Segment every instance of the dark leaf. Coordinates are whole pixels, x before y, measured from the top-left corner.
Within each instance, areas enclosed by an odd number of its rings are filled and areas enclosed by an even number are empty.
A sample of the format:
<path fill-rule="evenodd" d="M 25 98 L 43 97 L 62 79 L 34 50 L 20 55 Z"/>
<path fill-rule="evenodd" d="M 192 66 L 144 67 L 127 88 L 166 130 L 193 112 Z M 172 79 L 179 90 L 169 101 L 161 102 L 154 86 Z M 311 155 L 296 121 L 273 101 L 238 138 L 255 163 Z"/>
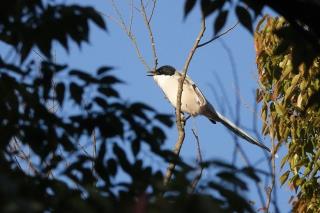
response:
<path fill-rule="evenodd" d="M 94 83 L 99 82 L 89 74 L 82 71 L 76 70 L 71 70 L 69 73 L 69 75 L 73 76 L 77 76 L 80 79 L 87 83 Z"/>
<path fill-rule="evenodd" d="M 253 180 L 257 182 L 260 182 L 260 179 L 256 174 L 253 168 L 251 167 L 246 167 L 240 170 L 247 176 Z"/>
<path fill-rule="evenodd" d="M 153 127 L 152 132 L 153 130 L 153 138 L 156 139 L 161 143 L 163 143 L 166 138 L 166 136 L 162 129 L 158 127 Z"/>
<path fill-rule="evenodd" d="M 217 0 L 213 1 L 209 0 L 201 0 L 201 9 L 204 16 L 205 17 L 206 17 L 213 13 L 217 10 L 222 10 L 223 7 L 226 1 L 224 0 Z"/>
<path fill-rule="evenodd" d="M 108 108 L 108 105 L 106 100 L 100 97 L 95 97 L 94 100 L 101 108 L 105 110 L 106 109 Z"/>
<path fill-rule="evenodd" d="M 121 166 L 124 170 L 125 171 L 129 173 L 130 175 L 132 172 L 132 167 L 127 157 L 127 155 L 123 149 L 119 146 L 116 144 L 114 144 L 113 149 L 114 152 L 118 159 Z"/>
<path fill-rule="evenodd" d="M 261 11 L 264 5 L 264 2 L 263 1 L 259 1 L 245 0 L 240 0 L 243 2 L 248 6 L 254 11 L 255 17 L 256 17 L 261 14 Z"/>
<path fill-rule="evenodd" d="M 198 0 L 186 0 L 184 7 L 184 16 L 185 18 L 194 7 L 197 1 Z"/>
<path fill-rule="evenodd" d="M 62 83 L 58 83 L 55 87 L 57 101 L 58 101 L 61 107 L 63 104 L 65 90 L 65 86 L 64 83 L 60 82 Z"/>
<path fill-rule="evenodd" d="M 82 100 L 82 96 L 84 91 L 83 92 L 83 87 L 80 86 L 73 82 L 70 85 L 70 89 L 69 87 L 71 96 L 75 101 L 76 103 L 80 105 Z"/>
<path fill-rule="evenodd" d="M 106 25 L 101 15 L 93 8 L 89 7 L 88 9 L 87 7 L 87 14 L 96 25 L 103 29 L 106 29 Z"/>
<path fill-rule="evenodd" d="M 99 87 L 98 90 L 101 94 L 107 97 L 117 97 L 115 98 L 119 97 L 119 93 L 117 91 L 110 87 L 106 87 L 102 86 L 104 87 Z"/>
<path fill-rule="evenodd" d="M 248 10 L 245 8 L 241 6 L 237 6 L 236 9 L 236 14 L 240 23 L 248 30 L 252 33 L 253 33 L 252 20 L 251 16 Z"/>
<path fill-rule="evenodd" d="M 172 117 L 171 115 L 161 114 L 156 114 L 154 118 L 161 122 L 163 124 L 169 127 L 172 127 L 173 123 Z"/>
<path fill-rule="evenodd" d="M 137 154 L 138 154 L 140 150 L 141 144 L 140 140 L 136 139 L 132 141 L 131 144 L 131 148 L 134 155 L 137 156 Z"/>
<path fill-rule="evenodd" d="M 122 81 L 117 78 L 113 76 L 104 76 L 106 77 L 102 77 L 100 80 L 101 83 L 104 84 L 108 84 L 106 85 L 118 83 L 123 83 L 123 81 Z"/>
<path fill-rule="evenodd" d="M 97 71 L 97 74 L 100 75 L 102 75 L 112 70 L 113 68 L 114 67 L 106 66 L 102 66 L 104 67 L 100 67 Z"/>
<path fill-rule="evenodd" d="M 210 182 L 209 185 L 211 188 L 216 190 L 226 199 L 228 204 L 232 210 L 232 212 L 254 212 L 251 207 L 247 200 L 242 197 L 236 192 L 234 192 L 226 188 L 219 184 L 212 182 Z"/>
<path fill-rule="evenodd" d="M 222 11 L 220 11 L 216 19 L 215 18 L 214 27 L 214 34 L 217 35 L 224 26 L 226 22 L 228 15 L 228 11 L 224 10 Z"/>
<path fill-rule="evenodd" d="M 27 40 L 23 45 L 21 50 L 20 53 L 21 54 L 20 57 L 21 57 L 20 62 L 23 63 L 25 59 L 26 59 L 29 54 L 31 50 L 33 45 L 32 42 L 31 42 Z"/>
<path fill-rule="evenodd" d="M 153 108 L 145 104 L 140 102 L 135 102 L 137 103 L 133 103 L 131 106 L 132 109 L 143 110 L 145 110 L 153 112 L 155 111 Z"/>
<path fill-rule="evenodd" d="M 107 161 L 107 165 L 108 171 L 112 176 L 115 176 L 117 172 L 118 163 L 117 162 L 115 159 L 110 159 Z"/>
<path fill-rule="evenodd" d="M 248 190 L 246 183 L 236 176 L 236 173 L 231 172 L 227 172 L 223 171 L 218 173 L 217 172 L 217 176 L 223 180 L 224 181 L 231 183 L 236 186 L 237 186 L 243 190 Z"/>
<path fill-rule="evenodd" d="M 235 171 L 238 169 L 233 165 L 219 160 L 215 160 L 211 162 L 209 162 L 209 163 L 222 168 L 229 169 Z"/>

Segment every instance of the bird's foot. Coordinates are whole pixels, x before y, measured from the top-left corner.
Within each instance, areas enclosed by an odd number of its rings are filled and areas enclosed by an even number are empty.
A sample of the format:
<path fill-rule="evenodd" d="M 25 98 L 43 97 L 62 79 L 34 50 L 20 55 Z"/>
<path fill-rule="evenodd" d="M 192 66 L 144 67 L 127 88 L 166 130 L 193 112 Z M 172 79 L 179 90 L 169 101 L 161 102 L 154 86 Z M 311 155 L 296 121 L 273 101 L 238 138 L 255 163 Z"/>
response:
<path fill-rule="evenodd" d="M 184 113 L 181 113 L 181 120 L 184 127 L 187 121 L 191 116 L 189 113 L 186 117 Z"/>

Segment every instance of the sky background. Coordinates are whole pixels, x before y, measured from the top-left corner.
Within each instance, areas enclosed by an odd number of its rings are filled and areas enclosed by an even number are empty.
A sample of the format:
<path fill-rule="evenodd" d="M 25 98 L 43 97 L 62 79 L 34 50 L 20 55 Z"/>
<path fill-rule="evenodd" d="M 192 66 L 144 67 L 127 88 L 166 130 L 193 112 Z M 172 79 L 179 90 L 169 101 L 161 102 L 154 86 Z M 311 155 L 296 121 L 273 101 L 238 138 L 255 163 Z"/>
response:
<path fill-rule="evenodd" d="M 257 119 L 259 134 L 261 130 L 261 123 L 259 111 L 254 112 L 255 89 L 257 85 L 257 68 L 256 70 L 253 36 L 241 26 L 237 26 L 234 30 L 206 46 L 198 49 L 189 67 L 188 74 L 218 111 L 234 121 L 235 117 L 228 109 L 228 105 L 235 110 L 237 96 L 240 100 L 240 125 L 245 129 L 252 129 L 253 120 Z M 81 1 L 68 1 L 62 2 L 70 3 L 74 2 L 93 6 L 99 11 L 107 16 L 104 16 L 108 27 L 108 32 L 104 32 L 91 24 L 90 44 L 86 44 L 79 48 L 73 43 L 68 55 L 58 44 L 54 46 L 56 61 L 60 63 L 67 63 L 71 67 L 86 70 L 94 70 L 103 65 L 115 66 L 114 74 L 127 83 L 118 87 L 123 99 L 133 102 L 138 101 L 147 103 L 160 112 L 174 114 L 174 110 L 151 77 L 146 76 L 146 69 L 139 60 L 131 42 L 119 25 L 112 21 L 108 16 L 117 17 L 112 8 L 109 0 Z M 200 29 L 200 10 L 198 5 L 184 21 L 183 14 L 184 0 L 175 1 L 169 0 L 159 0 L 151 23 L 156 45 L 160 66 L 168 64 L 178 69 L 182 69 L 189 52 Z M 214 125 L 202 116 L 188 121 L 186 129 L 186 136 L 180 156 L 189 161 L 195 161 L 197 155 L 195 139 L 190 128 L 195 128 L 200 140 L 203 160 L 220 159 L 231 162 L 234 149 L 233 137 L 226 128 L 219 124 Z M 135 11 L 133 18 L 132 30 L 137 38 L 137 42 L 143 55 L 151 67 L 153 65 L 151 47 L 147 30 L 139 13 Z M 256 163 L 264 158 L 263 150 L 240 139 L 239 142 L 252 163 Z M 290 207 L 288 203 L 291 193 L 285 184 L 282 188 L 278 187 L 278 206 L 282 212 L 289 212 Z M 129 0 L 115 0 L 128 24 L 130 18 L 130 11 Z M 166 146 L 170 148 L 174 146 L 177 138 L 177 132 L 175 127 L 166 130 L 168 137 Z M 213 16 L 207 20 L 207 29 L 204 36 L 203 41 L 210 39 L 213 35 Z M 256 201 L 255 207 L 261 207 L 255 188 L 251 188 L 251 192 L 247 194 L 250 199 Z M 239 80 L 239 88 L 236 88 L 232 71 L 232 62 Z M 233 14 L 228 20 L 225 30 L 237 22 Z M 246 165 L 243 160 L 238 154 L 237 165 L 242 166 Z M 266 169 L 267 165 L 265 161 L 256 165 L 261 169 Z M 262 138 L 264 143 L 270 148 L 271 144 L 269 138 Z M 277 160 L 278 165 L 286 150 L 282 149 Z M 227 51 L 232 53 L 233 61 L 231 61 Z M 277 167 L 277 175 L 281 174 L 286 170 L 280 171 Z M 220 81 L 226 93 L 221 92 Z M 203 178 L 207 175 L 205 171 Z M 264 186 L 265 182 L 260 182 Z"/>
<path fill-rule="evenodd" d="M 237 96 L 240 100 L 240 125 L 246 129 L 252 129 L 253 119 L 257 119 L 259 134 L 261 130 L 261 123 L 259 111 L 254 111 L 255 90 L 257 86 L 257 68 L 256 70 L 253 36 L 241 26 L 237 26 L 236 28 L 221 38 L 198 50 L 190 64 L 188 74 L 218 111 L 234 121 L 235 117 L 228 109 L 228 105 L 235 111 Z M 56 51 L 57 62 L 67 62 L 72 67 L 93 70 L 102 65 L 110 65 L 115 67 L 115 74 L 127 83 L 119 87 L 120 94 L 128 101 L 141 101 L 147 103 L 162 113 L 174 113 L 174 109 L 164 97 L 161 91 L 152 79 L 146 75 L 146 70 L 138 58 L 133 45 L 122 29 L 114 20 L 118 18 L 111 6 L 110 0 L 100 1 L 82 1 L 82 4 L 92 5 L 104 15 L 109 32 L 103 32 L 93 25 L 89 45 L 83 45 L 80 50 L 75 44 L 68 55 L 57 46 Z M 182 69 L 189 52 L 200 29 L 200 9 L 198 5 L 185 20 L 183 16 L 184 1 L 160 0 L 157 4 L 151 24 L 154 36 L 160 66 L 168 64 L 178 69 Z M 196 142 L 190 128 L 195 128 L 200 140 L 203 160 L 220 159 L 231 162 L 234 149 L 233 135 L 224 127 L 219 124 L 214 125 L 204 117 L 199 117 L 189 120 L 186 129 L 186 136 L 180 156 L 189 161 L 196 161 Z M 140 14 L 135 10 L 133 18 L 132 30 L 136 37 L 141 52 L 151 67 L 153 62 L 151 47 L 147 30 Z M 258 163 L 257 167 L 261 169 L 267 169 L 266 161 L 259 163 L 265 156 L 259 147 L 246 143 L 243 139 L 238 139 L 252 163 Z M 288 202 L 291 193 L 285 184 L 282 188 L 278 187 L 278 206 L 282 212 L 288 212 L 290 208 Z M 115 0 L 127 24 L 129 22 L 131 9 L 128 0 Z M 166 131 L 168 138 L 166 146 L 170 148 L 174 146 L 177 138 L 177 132 L 175 127 Z M 213 15 L 207 21 L 207 29 L 202 41 L 206 41 L 213 36 Z M 261 207 L 255 188 L 251 186 L 251 190 L 248 195 L 249 199 L 256 201 L 255 207 Z M 236 19 L 233 13 L 228 19 L 225 30 L 236 24 Z M 235 87 L 232 64 L 233 62 L 239 81 L 239 88 Z M 237 161 L 238 166 L 245 166 L 243 159 L 238 154 Z M 282 149 L 277 160 L 278 165 L 284 154 L 285 149 Z M 271 144 L 268 138 L 263 138 L 263 142 L 270 148 Z M 220 81 L 226 92 L 221 92 Z M 202 178 L 208 178 L 209 174 L 205 172 Z M 281 170 L 277 167 L 277 174 L 283 174 Z M 232 54 L 232 62 L 227 51 Z M 266 183 L 261 182 L 264 188 Z M 135 1 L 137 6 L 140 1 Z"/>

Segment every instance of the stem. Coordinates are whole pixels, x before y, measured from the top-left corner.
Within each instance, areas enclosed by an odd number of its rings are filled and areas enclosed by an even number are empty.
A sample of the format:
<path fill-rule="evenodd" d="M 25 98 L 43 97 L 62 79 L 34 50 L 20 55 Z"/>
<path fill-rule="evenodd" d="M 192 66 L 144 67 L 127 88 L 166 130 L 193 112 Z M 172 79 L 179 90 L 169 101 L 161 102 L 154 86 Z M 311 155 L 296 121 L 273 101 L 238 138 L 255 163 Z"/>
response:
<path fill-rule="evenodd" d="M 185 137 L 185 132 L 181 117 L 181 100 L 183 89 L 183 84 L 186 77 L 189 65 L 198 46 L 204 33 L 206 28 L 205 23 L 205 19 L 202 15 L 201 26 L 201 28 L 196 39 L 192 48 L 190 51 L 181 74 L 181 78 L 179 79 L 179 83 L 177 95 L 176 114 L 176 122 L 178 133 L 178 138 L 173 151 L 178 157 Z M 175 163 L 170 163 L 168 167 L 164 182 L 166 186 L 171 179 L 171 178 L 176 165 Z"/>

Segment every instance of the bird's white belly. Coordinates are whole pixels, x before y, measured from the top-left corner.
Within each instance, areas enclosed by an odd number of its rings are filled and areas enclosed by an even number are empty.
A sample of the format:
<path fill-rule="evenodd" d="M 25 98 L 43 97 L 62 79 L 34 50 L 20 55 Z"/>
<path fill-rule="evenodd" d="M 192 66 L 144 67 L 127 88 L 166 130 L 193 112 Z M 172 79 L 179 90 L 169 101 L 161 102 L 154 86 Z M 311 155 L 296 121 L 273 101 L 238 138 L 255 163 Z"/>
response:
<path fill-rule="evenodd" d="M 199 98 L 192 85 L 189 85 L 184 82 L 183 90 L 182 94 L 181 103 L 181 111 L 184 112 L 188 113 L 194 116 L 198 115 L 200 113 L 201 107 L 200 103 Z M 154 76 L 155 81 L 156 81 L 165 94 L 168 99 L 172 105 L 176 108 L 177 100 L 178 85 L 178 81 L 177 78 L 173 78 L 172 76 L 160 75 L 158 76 Z"/>

